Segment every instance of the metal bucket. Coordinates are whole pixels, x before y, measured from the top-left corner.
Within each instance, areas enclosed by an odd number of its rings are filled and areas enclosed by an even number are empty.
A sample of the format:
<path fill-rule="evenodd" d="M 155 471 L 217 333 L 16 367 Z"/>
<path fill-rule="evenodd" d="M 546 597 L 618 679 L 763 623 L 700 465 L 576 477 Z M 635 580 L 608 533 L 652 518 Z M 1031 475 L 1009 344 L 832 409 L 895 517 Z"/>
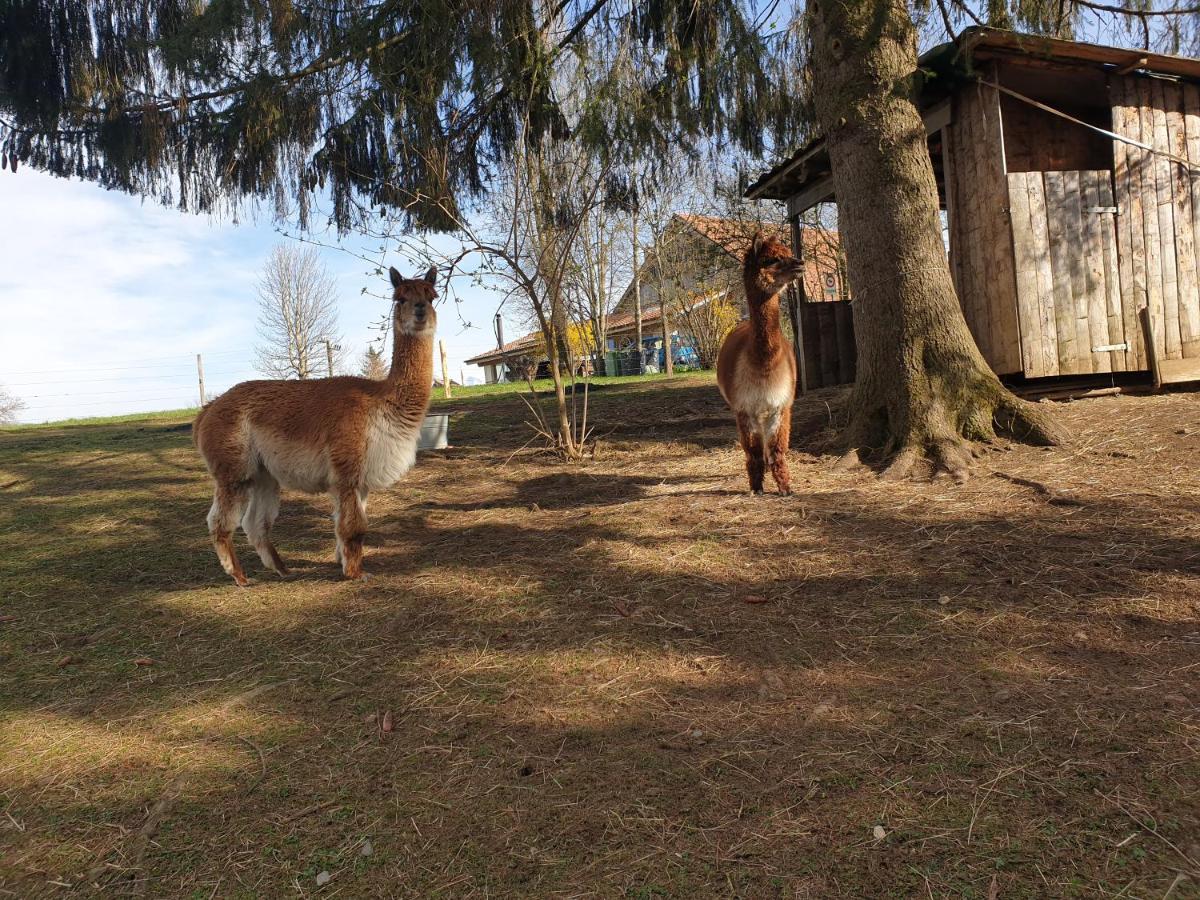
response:
<path fill-rule="evenodd" d="M 418 450 L 445 449 L 448 445 L 448 432 L 449 414 L 434 414 L 424 417 L 418 443 Z"/>

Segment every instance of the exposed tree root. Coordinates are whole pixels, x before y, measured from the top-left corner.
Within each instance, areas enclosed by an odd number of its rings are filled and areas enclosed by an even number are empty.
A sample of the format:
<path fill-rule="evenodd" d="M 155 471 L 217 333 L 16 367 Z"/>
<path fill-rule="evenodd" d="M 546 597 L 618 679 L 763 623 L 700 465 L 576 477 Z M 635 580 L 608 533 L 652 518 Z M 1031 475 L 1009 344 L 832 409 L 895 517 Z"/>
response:
<path fill-rule="evenodd" d="M 841 471 L 849 471 L 861 468 L 865 465 L 861 457 L 859 448 L 853 447 L 840 456 L 834 465 L 835 469 Z"/>
<path fill-rule="evenodd" d="M 977 461 L 985 455 L 987 446 L 996 444 L 998 435 L 1036 446 L 1053 446 L 1067 441 L 1067 434 L 1043 408 L 1017 398 L 997 381 L 984 378 L 973 385 L 971 390 L 930 390 L 917 394 L 909 392 L 863 400 L 870 391 L 860 384 L 850 399 L 850 419 L 842 436 L 842 447 L 847 448 L 834 467 L 846 471 L 861 465 L 865 457 L 883 463 L 881 478 L 893 482 L 923 475 L 930 477 L 947 476 L 959 484 L 968 480 Z"/>

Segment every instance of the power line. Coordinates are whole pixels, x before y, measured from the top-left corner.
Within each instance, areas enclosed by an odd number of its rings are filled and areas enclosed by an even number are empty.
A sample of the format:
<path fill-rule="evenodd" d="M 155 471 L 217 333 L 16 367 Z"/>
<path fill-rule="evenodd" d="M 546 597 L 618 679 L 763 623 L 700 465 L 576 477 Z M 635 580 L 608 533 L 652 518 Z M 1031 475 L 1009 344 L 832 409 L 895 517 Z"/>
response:
<path fill-rule="evenodd" d="M 122 394 L 136 394 L 145 392 L 145 387 L 108 391 L 73 391 L 64 393 L 52 394 L 22 394 L 22 399 L 39 399 L 59 397 L 67 398 L 76 397 L 104 396 Z"/>
<path fill-rule="evenodd" d="M 125 401 L 117 400 L 107 400 L 84 403 L 65 403 L 26 407 L 26 410 L 73 408 L 83 406 L 94 406 L 127 403 L 146 403 L 170 400 L 181 404 L 180 408 L 195 408 L 195 401 L 189 398 L 180 400 L 176 397 L 153 397 L 149 398 L 131 398 Z M 157 412 L 162 410 L 147 410 L 147 412 Z"/>
<path fill-rule="evenodd" d="M 12 388 L 55 384 L 89 384 L 97 382 L 156 381 L 165 379 L 182 378 L 195 378 L 195 371 L 182 373 L 132 376 L 121 376 L 98 378 L 87 378 L 26 382 L 8 382 L 6 386 Z M 210 375 L 230 375 L 255 374 L 253 370 L 247 369 L 239 369 L 214 372 Z"/>
<path fill-rule="evenodd" d="M 131 369 L 154 368 L 170 368 L 195 364 L 189 355 L 186 362 L 128 365 L 112 365 L 101 363 L 84 368 L 34 370 L 14 371 L 0 377 L 7 377 L 40 374 L 63 374 L 73 372 L 116 371 Z M 216 351 L 205 351 L 203 355 L 210 356 L 239 354 L 247 355 L 253 352 L 252 347 L 247 349 Z M 164 360 L 185 358 L 178 355 L 161 357 L 140 357 L 149 360 Z"/>
<path fill-rule="evenodd" d="M 1 377 L 5 377 L 49 374 L 53 375 L 62 374 L 98 372 L 111 372 L 131 370 L 158 369 L 168 369 L 181 368 L 193 364 L 189 362 L 175 362 L 141 365 L 119 366 L 100 366 L 83 368 L 36 370 L 29 370 L 21 372 L 13 372 Z"/>

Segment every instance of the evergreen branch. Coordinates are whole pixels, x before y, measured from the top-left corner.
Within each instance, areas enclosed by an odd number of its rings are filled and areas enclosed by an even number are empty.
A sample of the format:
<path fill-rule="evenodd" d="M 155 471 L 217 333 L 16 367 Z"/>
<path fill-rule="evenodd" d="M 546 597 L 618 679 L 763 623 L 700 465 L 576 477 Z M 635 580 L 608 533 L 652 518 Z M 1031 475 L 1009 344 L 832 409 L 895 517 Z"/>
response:
<path fill-rule="evenodd" d="M 562 52 L 573 42 L 592 19 L 608 4 L 609 0 L 596 0 L 593 4 L 580 18 L 568 32 L 555 46 L 546 63 L 551 65 Z M 511 82 L 506 82 L 484 101 L 482 106 L 468 116 L 462 124 L 462 130 L 469 130 L 480 119 L 484 117 L 512 92 Z M 570 0 L 561 0 L 542 30 L 548 29 L 553 19 L 565 9 Z"/>
<path fill-rule="evenodd" d="M 945 4 L 945 0 L 936 0 L 937 6 L 943 22 L 943 25 L 949 38 L 953 39 L 954 35 L 954 30 L 951 18 L 948 10 Z"/>
<path fill-rule="evenodd" d="M 347 64 L 355 59 L 358 54 L 369 55 L 379 53 L 402 41 L 410 35 L 410 31 L 403 31 L 362 49 L 349 51 L 332 58 L 319 59 L 296 71 L 276 74 L 261 73 L 256 77 L 240 81 L 227 87 L 196 94 L 164 99 L 158 102 L 132 107 L 130 111 L 136 113 L 165 112 L 195 103 L 228 97 L 248 90 L 254 82 L 265 76 L 278 85 L 285 85 Z M 86 111 L 99 114 L 106 113 L 106 109 L 95 107 L 85 107 Z"/>
<path fill-rule="evenodd" d="M 1105 12 L 1143 19 L 1147 17 L 1160 17 L 1195 14 L 1200 13 L 1200 6 L 1186 7 L 1174 7 L 1167 9 L 1147 9 L 1143 10 L 1094 2 L 1090 0 L 1071 0 L 1072 5 L 1100 12 Z"/>
<path fill-rule="evenodd" d="M 61 138 L 75 138 L 94 135 L 96 131 L 96 127 L 77 129 L 55 129 L 22 127 L 0 116 L 0 128 L 15 134 L 38 135 Z"/>
<path fill-rule="evenodd" d="M 337 57 L 318 60 L 297 71 L 268 76 L 277 84 L 288 84 L 341 66 L 353 61 L 358 53 L 369 55 L 382 52 L 409 36 L 410 31 L 403 31 L 366 48 L 347 52 Z M 179 106 L 232 96 L 248 89 L 255 79 L 248 79 L 227 87 L 193 95 L 167 99 L 159 103 L 136 107 L 136 111 L 151 111 L 164 112 Z M 572 43 L 591 20 L 610 0 L 596 0 L 592 7 L 578 20 L 574 26 L 555 48 L 555 56 Z M 560 0 L 551 16 L 551 20 L 565 9 L 571 0 Z M 507 85 L 491 98 L 497 102 L 506 96 Z M 92 112 L 103 112 L 104 110 L 92 108 Z"/>

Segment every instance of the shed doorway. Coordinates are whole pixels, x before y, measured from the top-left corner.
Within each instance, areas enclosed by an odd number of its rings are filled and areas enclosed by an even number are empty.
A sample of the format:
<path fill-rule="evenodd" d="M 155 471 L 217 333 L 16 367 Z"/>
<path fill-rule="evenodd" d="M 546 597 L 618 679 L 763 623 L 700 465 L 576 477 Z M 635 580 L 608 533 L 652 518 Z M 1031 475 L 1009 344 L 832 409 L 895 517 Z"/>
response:
<path fill-rule="evenodd" d="M 1120 283 L 1112 173 L 1106 170 L 1010 172 L 1007 176 L 1012 237 L 1016 263 L 1017 299 L 1022 365 L 1026 377 L 1039 377 L 1133 371 L 1139 368 L 1131 347 L 1137 340 L 1134 304 L 1123 304 Z"/>

